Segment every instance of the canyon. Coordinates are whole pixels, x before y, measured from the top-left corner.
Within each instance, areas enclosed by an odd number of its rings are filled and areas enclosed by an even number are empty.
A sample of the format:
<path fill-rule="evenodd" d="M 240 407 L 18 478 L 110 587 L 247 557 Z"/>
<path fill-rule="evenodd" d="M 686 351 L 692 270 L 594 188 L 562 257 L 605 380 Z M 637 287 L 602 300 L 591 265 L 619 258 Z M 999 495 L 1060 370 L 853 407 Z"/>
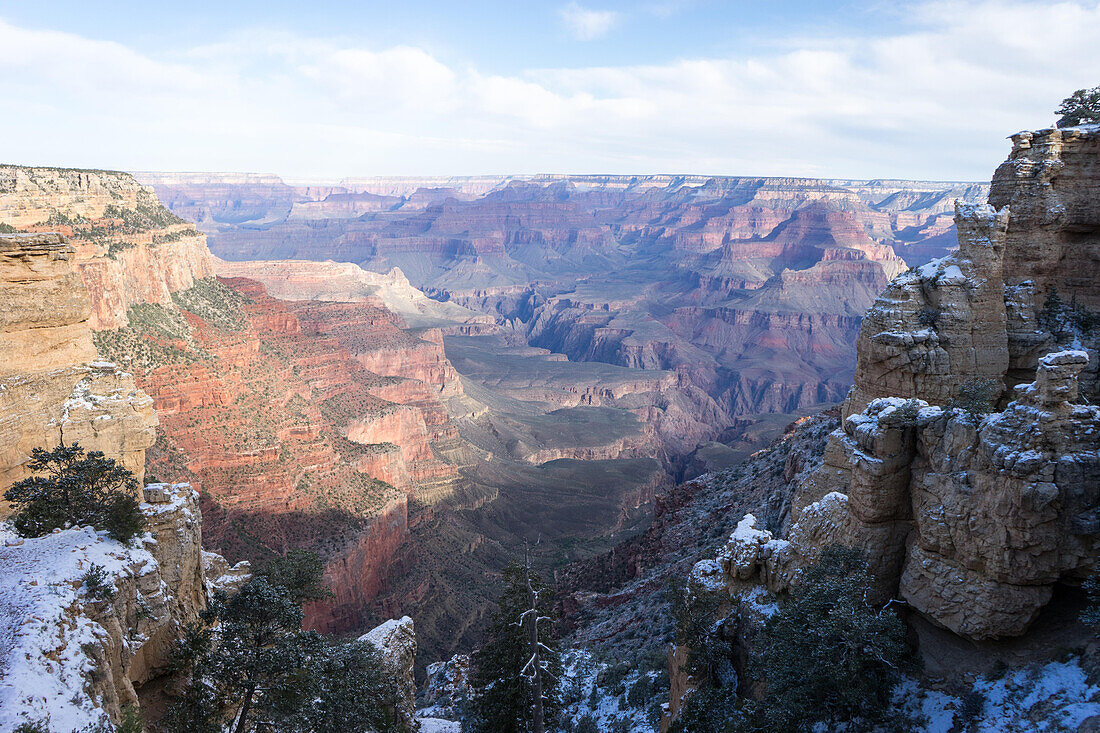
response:
<path fill-rule="evenodd" d="M 867 600 L 873 608 L 899 608 L 924 668 L 897 700 L 956 700 L 943 719 L 958 722 L 965 692 L 1018 668 L 1036 676 L 1058 664 L 1052 649 L 1063 649 L 1071 667 L 1095 670 L 1095 631 L 1080 616 L 1086 600 L 1080 585 L 1096 571 L 1100 502 L 1100 400 L 1095 373 L 1100 357 L 1100 340 L 1095 309 L 1100 236 L 1100 125 L 1013 134 L 1011 152 L 995 174 L 987 203 L 955 203 L 958 251 L 894 276 L 870 306 L 860 326 L 853 388 L 840 406 L 791 422 L 778 440 L 734 468 L 710 473 L 660 496 L 655 521 L 646 531 L 608 553 L 569 565 L 557 581 L 572 643 L 618 658 L 641 659 L 655 635 L 639 640 L 633 630 L 660 619 L 656 638 L 678 640 L 664 587 L 685 576 L 687 597 L 711 609 L 733 652 L 738 694 L 759 695 L 747 664 L 766 625 L 828 546 L 860 549 L 869 566 Z M 672 725 L 703 680 L 692 677 L 687 662 L 694 650 L 674 643 L 666 661 L 671 687 L 660 729 Z M 1087 686 L 1081 698 L 1046 697 L 1027 712 L 1031 724 L 1063 715 L 1087 731 L 1100 708 L 1095 686 Z"/>
<path fill-rule="evenodd" d="M 666 461 L 678 478 L 689 464 L 698 471 L 739 461 L 745 419 L 775 413 L 795 416 L 843 399 L 853 376 L 852 361 L 861 315 L 892 276 L 954 247 L 953 200 L 980 201 L 988 195 L 988 185 L 962 183 L 677 176 L 514 176 L 458 178 L 354 178 L 329 186 L 291 186 L 270 175 L 138 173 L 175 213 L 191 220 L 208 235 L 212 252 L 227 262 L 288 259 L 356 263 L 369 272 L 390 273 L 397 267 L 412 285 L 440 302 L 461 306 L 491 318 L 503 343 L 562 354 L 572 363 L 601 363 L 665 375 L 662 399 L 690 407 L 658 431 Z M 459 362 L 476 350 L 468 335 L 444 330 L 446 350 Z"/>

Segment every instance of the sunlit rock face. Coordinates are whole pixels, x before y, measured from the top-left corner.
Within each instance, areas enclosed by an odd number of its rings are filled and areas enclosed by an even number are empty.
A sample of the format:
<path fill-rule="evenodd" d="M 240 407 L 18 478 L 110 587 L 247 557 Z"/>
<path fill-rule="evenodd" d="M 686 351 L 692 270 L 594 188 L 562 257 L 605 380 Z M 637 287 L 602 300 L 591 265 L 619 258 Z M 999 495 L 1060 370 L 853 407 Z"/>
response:
<path fill-rule="evenodd" d="M 27 475 L 24 466 L 34 448 L 79 442 L 86 450 L 101 450 L 140 476 L 144 473 L 145 449 L 153 445 L 157 421 L 150 398 L 137 387 L 131 375 L 96 357 L 89 320 L 92 311 L 88 292 L 73 265 L 73 248 L 58 234 L 19 235 L 0 235 L 0 446 L 0 491 Z"/>

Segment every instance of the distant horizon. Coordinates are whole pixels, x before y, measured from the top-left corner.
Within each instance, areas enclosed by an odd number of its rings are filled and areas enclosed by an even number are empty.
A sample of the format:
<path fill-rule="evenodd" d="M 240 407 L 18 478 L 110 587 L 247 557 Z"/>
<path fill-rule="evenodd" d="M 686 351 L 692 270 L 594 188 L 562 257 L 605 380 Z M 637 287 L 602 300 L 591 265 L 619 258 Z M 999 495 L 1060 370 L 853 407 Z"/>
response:
<path fill-rule="evenodd" d="M 44 0 L 5 4 L 0 13 L 0 96 L 10 104 L 0 123 L 2 158 L 59 161 L 71 167 L 151 171 L 276 171 L 289 180 L 334 180 L 358 169 L 378 176 L 495 175 L 486 171 L 606 171 L 608 175 L 638 175 L 636 171 L 673 170 L 683 174 L 864 180 L 982 181 L 1008 153 L 1004 138 L 1015 131 L 1049 126 L 1063 97 L 1100 83 L 1100 0 L 774 0 L 533 0 L 520 6 L 501 0 L 462 5 L 426 0 L 400 4 L 335 0 L 313 7 L 248 0 L 233 2 L 147 3 L 123 0 L 105 6 L 73 0 Z"/>
<path fill-rule="evenodd" d="M 483 179 L 518 179 L 535 180 L 543 178 L 559 178 L 563 179 L 580 178 L 634 178 L 713 179 L 761 179 L 770 180 L 795 179 L 840 182 L 893 182 L 974 185 L 988 185 L 991 180 L 976 180 L 890 177 L 858 178 L 831 176 L 819 176 L 731 174 L 643 173 L 556 173 L 552 172 L 520 173 L 451 174 L 442 173 L 416 175 L 396 174 L 360 174 L 344 175 L 334 178 L 303 178 L 288 176 L 273 172 L 237 170 L 128 170 L 113 168 L 80 168 L 73 166 L 0 162 L 0 166 L 113 173 L 125 173 L 136 177 L 162 175 L 201 176 L 242 176 L 273 177 L 290 186 L 305 185 L 325 185 L 334 186 L 357 180 L 403 180 L 444 179 L 472 180 Z"/>

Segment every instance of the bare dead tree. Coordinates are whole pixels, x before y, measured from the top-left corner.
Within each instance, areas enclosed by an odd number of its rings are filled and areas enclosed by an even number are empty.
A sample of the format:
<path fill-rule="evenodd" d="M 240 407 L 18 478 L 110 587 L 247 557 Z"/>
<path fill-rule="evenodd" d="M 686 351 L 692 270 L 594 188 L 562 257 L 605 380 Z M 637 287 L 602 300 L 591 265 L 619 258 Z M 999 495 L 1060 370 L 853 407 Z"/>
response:
<path fill-rule="evenodd" d="M 525 544 L 524 565 L 525 580 L 528 602 L 528 607 L 520 616 L 516 624 L 522 629 L 526 629 L 530 655 L 520 674 L 532 686 L 532 733 L 545 733 L 544 675 L 554 676 L 549 669 L 549 664 L 543 659 L 542 652 L 553 652 L 539 640 L 538 623 L 552 621 L 549 617 L 539 615 L 538 609 L 539 591 L 535 590 L 531 580 L 531 569 L 528 549 Z"/>

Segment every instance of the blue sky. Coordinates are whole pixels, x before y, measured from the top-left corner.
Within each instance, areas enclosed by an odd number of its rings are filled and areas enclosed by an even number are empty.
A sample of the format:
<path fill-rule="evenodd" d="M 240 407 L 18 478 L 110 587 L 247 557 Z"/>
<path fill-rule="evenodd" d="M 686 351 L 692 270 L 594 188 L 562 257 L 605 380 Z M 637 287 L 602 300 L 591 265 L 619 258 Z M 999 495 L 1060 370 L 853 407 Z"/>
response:
<path fill-rule="evenodd" d="M 1100 85 L 1100 4 L 1095 0 L 1052 2 L 1010 0 L 879 2 L 656 0 L 649 2 L 331 2 L 307 4 L 284 2 L 16 2 L 0 2 L 0 96 L 13 104 L 0 119 L 0 159 L 23 163 L 166 170 L 241 170 L 276 173 L 292 178 L 338 178 L 343 176 L 560 172 L 665 173 L 986 179 L 1007 148 L 1004 137 L 1015 130 L 1049 125 L 1058 100 L 1079 87 Z"/>

